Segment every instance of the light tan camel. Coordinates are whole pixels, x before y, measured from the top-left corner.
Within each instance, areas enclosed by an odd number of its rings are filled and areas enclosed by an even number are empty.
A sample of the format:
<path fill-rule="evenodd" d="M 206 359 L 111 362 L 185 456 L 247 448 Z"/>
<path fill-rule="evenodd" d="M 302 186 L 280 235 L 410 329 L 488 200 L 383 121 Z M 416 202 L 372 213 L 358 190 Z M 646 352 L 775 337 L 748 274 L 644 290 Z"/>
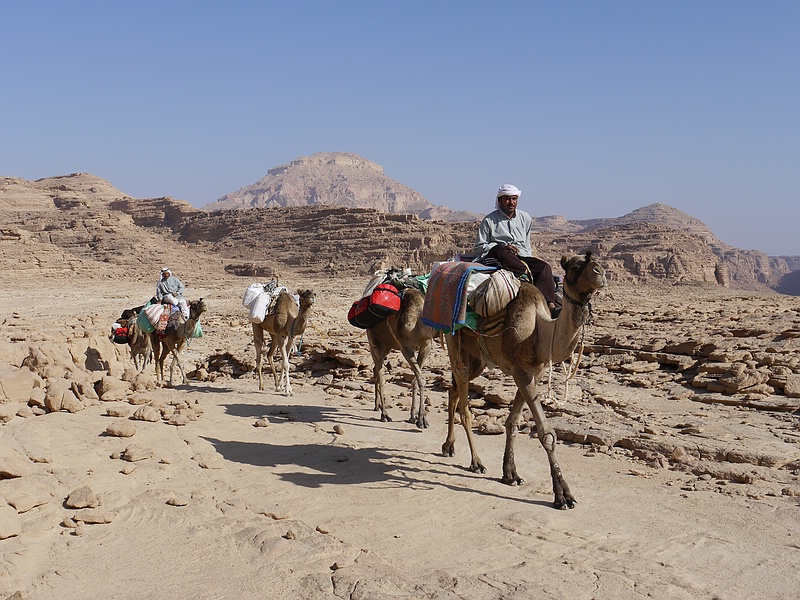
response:
<path fill-rule="evenodd" d="M 139 327 L 137 323 L 138 312 L 127 319 L 128 339 L 127 343 L 129 346 L 134 366 L 138 372 L 142 372 L 147 365 L 153 358 L 153 351 L 150 336 Z"/>
<path fill-rule="evenodd" d="M 424 303 L 424 295 L 419 290 L 412 288 L 404 288 L 399 312 L 391 316 L 366 330 L 373 363 L 375 410 L 381 410 L 381 421 L 391 421 L 385 406 L 385 389 L 383 375 L 384 361 L 391 350 L 400 350 L 415 375 L 412 385 L 412 401 L 409 422 L 415 423 L 418 428 L 428 428 L 428 422 L 424 395 L 425 381 L 422 371 L 430 353 L 435 330 L 423 324 L 420 317 Z"/>
<path fill-rule="evenodd" d="M 179 310 L 173 312 L 162 336 L 155 332 L 150 334 L 154 357 L 156 375 L 157 381 L 164 383 L 164 362 L 168 354 L 172 354 L 173 359 L 170 366 L 170 376 L 169 385 L 172 386 L 174 368 L 176 363 L 181 373 L 183 385 L 188 384 L 185 371 L 179 357 L 180 352 L 186 347 L 193 334 L 202 314 L 207 310 L 207 306 L 202 298 L 189 304 L 190 317 L 185 321 Z"/>
<path fill-rule="evenodd" d="M 556 434 L 547 421 L 535 389 L 536 384 L 548 364 L 562 362 L 569 358 L 577 344 L 590 313 L 589 303 L 595 293 L 607 284 L 604 270 L 587 251 L 585 256 L 562 257 L 561 264 L 565 271 L 564 288 L 564 307 L 559 317 L 553 321 L 541 291 L 531 284 L 523 283 L 517 297 L 507 306 L 504 316 L 500 318 L 496 335 L 481 335 L 466 328 L 446 337 L 453 378 L 448 405 L 448 434 L 441 451 L 448 457 L 455 454 L 454 417 L 458 409 L 472 456 L 469 470 L 484 473 L 485 468 L 475 449 L 472 432 L 472 419 L 467 397 L 469 381 L 475 378 L 491 363 L 495 364 L 505 373 L 512 376 L 518 388 L 506 424 L 506 437 L 502 482 L 512 485 L 524 482 L 517 473 L 514 458 L 514 441 L 519 417 L 526 402 L 532 411 L 538 437 L 548 457 L 555 496 L 554 505 L 558 509 L 573 508 L 576 502 L 561 472 L 555 456 Z"/>
<path fill-rule="evenodd" d="M 267 332 L 270 336 L 270 344 L 266 353 L 274 379 L 276 390 L 282 390 L 283 394 L 287 396 L 293 395 L 289 377 L 289 353 L 293 346 L 295 337 L 303 334 L 307 325 L 310 311 L 316 299 L 315 292 L 309 289 L 304 290 L 298 289 L 299 301 L 299 310 L 292 296 L 288 291 L 284 291 L 278 296 L 272 313 L 266 316 L 262 323 L 252 324 L 254 343 L 256 351 L 256 367 L 258 376 L 259 390 L 263 390 L 262 367 L 265 341 L 263 333 Z M 274 366 L 273 355 L 277 348 L 281 353 L 282 370 L 280 383 Z"/>

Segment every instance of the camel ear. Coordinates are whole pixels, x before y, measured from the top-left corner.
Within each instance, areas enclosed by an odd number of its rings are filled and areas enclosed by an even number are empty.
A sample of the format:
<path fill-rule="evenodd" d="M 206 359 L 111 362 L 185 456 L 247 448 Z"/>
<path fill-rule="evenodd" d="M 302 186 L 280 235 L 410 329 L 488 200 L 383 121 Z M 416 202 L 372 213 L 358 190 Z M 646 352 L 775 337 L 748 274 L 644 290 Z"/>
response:
<path fill-rule="evenodd" d="M 569 259 L 570 258 L 566 255 L 562 255 L 562 257 L 560 263 L 563 268 L 566 272 Z"/>

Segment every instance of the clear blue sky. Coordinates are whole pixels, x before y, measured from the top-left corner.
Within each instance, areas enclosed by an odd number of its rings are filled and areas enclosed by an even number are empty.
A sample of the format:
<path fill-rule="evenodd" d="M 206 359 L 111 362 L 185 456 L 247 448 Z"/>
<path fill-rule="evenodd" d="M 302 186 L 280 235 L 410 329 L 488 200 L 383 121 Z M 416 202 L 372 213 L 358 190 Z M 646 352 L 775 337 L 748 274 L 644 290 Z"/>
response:
<path fill-rule="evenodd" d="M 414 189 L 434 203 L 480 212 L 492 210 L 497 186 L 509 181 L 522 189 L 521 207 L 538 216 L 559 214 L 569 219 L 616 217 L 656 201 L 671 205 L 705 222 L 726 243 L 775 255 L 800 253 L 800 2 L 715 0 L 541 2 L 401 0 L 339 1 L 44 1 L 0 0 L 3 33 L 0 37 L 0 175 L 35 179 L 81 171 L 98 175 L 133 197 L 173 196 L 200 207 L 263 177 L 269 169 L 314 152 L 351 151 L 383 166 L 386 175 Z"/>

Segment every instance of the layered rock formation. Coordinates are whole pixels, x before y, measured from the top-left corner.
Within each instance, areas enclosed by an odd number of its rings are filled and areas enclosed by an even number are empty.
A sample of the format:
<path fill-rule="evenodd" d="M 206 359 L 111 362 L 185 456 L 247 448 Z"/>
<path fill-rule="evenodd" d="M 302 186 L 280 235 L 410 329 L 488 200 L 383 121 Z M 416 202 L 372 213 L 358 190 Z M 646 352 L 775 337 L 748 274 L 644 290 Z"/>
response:
<path fill-rule="evenodd" d="M 351 208 L 373 208 L 382 212 L 415 214 L 428 218 L 437 218 L 450 221 L 479 219 L 480 215 L 433 205 L 419 193 L 385 175 L 381 166 L 352 153 L 332 152 L 300 157 L 288 164 L 279 166 L 269 170 L 266 176 L 257 182 L 226 195 L 203 208 L 210 211 L 253 208 L 279 208 L 307 206 L 337 206 Z"/>
<path fill-rule="evenodd" d="M 448 222 L 366 208 L 346 208 L 335 206 L 300 206 L 204 212 L 171 198 L 132 199 L 101 179 L 84 173 L 33 181 L 9 178 L 0 179 L 0 208 L 5 226 L 0 232 L 0 265 L 15 270 L 38 268 L 40 274 L 67 267 L 92 277 L 104 276 L 96 264 L 115 265 L 128 276 L 150 277 L 161 263 L 220 268 L 232 274 L 260 278 L 286 269 L 364 275 L 384 266 L 408 266 L 418 272 L 428 272 L 434 262 L 448 259 L 458 253 L 470 254 L 478 221 Z M 611 277 L 618 282 L 670 281 L 676 283 L 704 283 L 740 289 L 763 290 L 779 288 L 783 293 L 796 293 L 789 264 L 794 258 L 771 258 L 758 251 L 734 249 L 717 240 L 704 224 L 666 205 L 652 205 L 619 218 L 572 222 L 556 216 L 536 218 L 533 244 L 536 254 L 557 268 L 561 255 L 591 250 L 604 257 Z M 359 169 L 379 174 L 380 166 L 369 167 L 353 158 Z M 668 225 L 644 221 L 650 218 L 662 218 Z M 324 168 L 320 156 L 309 166 Z M 422 213 L 437 214 L 430 207 Z"/>

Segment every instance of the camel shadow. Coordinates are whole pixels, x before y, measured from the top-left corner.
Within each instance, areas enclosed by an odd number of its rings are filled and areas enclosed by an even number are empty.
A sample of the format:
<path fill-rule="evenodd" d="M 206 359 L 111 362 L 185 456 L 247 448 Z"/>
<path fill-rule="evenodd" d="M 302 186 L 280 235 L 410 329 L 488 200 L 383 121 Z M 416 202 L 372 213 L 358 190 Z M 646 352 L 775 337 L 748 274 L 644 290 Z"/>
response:
<path fill-rule="evenodd" d="M 343 409 L 301 405 L 277 405 L 269 406 L 253 404 L 228 404 L 223 406 L 226 413 L 232 416 L 246 418 L 254 418 L 275 417 L 279 422 L 286 421 L 315 422 L 335 421 L 337 423 L 349 423 L 395 431 L 404 431 L 415 434 L 424 434 L 426 430 L 418 428 L 408 420 L 407 415 L 395 419 L 391 422 L 381 422 L 378 411 L 369 408 L 369 413 L 360 411 L 354 412 Z"/>
<path fill-rule="evenodd" d="M 431 456 L 417 451 L 407 451 L 401 456 L 387 449 L 362 447 L 356 448 L 332 446 L 323 444 L 302 444 L 286 446 L 260 442 L 245 442 L 233 440 L 223 440 L 203 436 L 225 460 L 257 467 L 265 467 L 278 470 L 277 476 L 284 481 L 304 488 L 315 489 L 331 485 L 350 485 L 355 484 L 393 488 L 398 487 L 420 489 L 444 488 L 453 492 L 472 493 L 491 498 L 519 502 L 529 505 L 552 507 L 552 502 L 518 497 L 514 495 L 475 489 L 468 484 L 477 475 L 452 473 L 453 466 L 432 460 Z M 448 473 L 452 481 L 432 480 L 433 475 Z"/>
<path fill-rule="evenodd" d="M 273 417 L 278 422 L 298 421 L 303 422 L 314 422 L 332 420 L 339 411 L 335 409 L 329 409 L 317 406 L 293 405 L 277 405 L 271 406 L 248 404 L 227 404 L 223 406 L 226 414 L 237 417 L 252 418 Z"/>
<path fill-rule="evenodd" d="M 233 388 L 225 387 L 216 387 L 208 385 L 184 384 L 174 384 L 171 388 L 167 387 L 164 389 L 169 389 L 181 391 L 186 391 L 204 393 L 230 393 L 234 392 Z"/>

